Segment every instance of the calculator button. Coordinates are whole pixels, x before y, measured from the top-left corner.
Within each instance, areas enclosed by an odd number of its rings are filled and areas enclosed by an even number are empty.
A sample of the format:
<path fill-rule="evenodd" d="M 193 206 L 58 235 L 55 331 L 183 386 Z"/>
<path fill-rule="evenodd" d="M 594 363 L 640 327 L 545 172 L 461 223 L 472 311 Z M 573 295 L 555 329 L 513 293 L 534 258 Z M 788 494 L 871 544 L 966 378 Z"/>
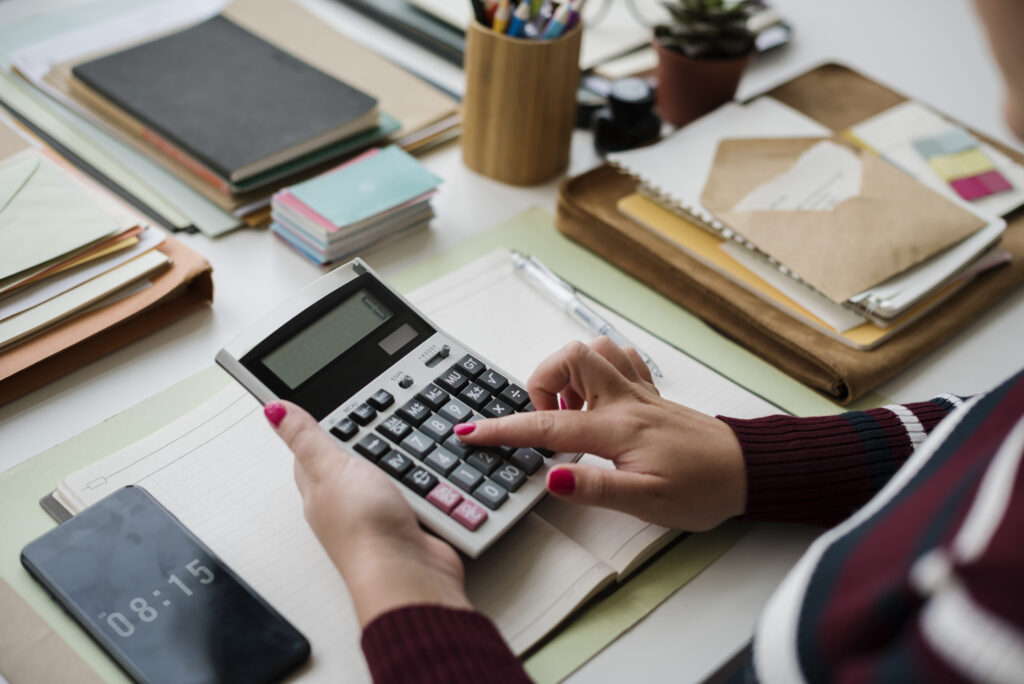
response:
<path fill-rule="evenodd" d="M 463 501 L 463 497 L 458 491 L 447 484 L 443 483 L 438 483 L 430 492 L 426 498 L 431 503 L 447 514 L 451 514 L 455 507 Z"/>
<path fill-rule="evenodd" d="M 487 511 L 478 505 L 467 500 L 463 500 L 451 513 L 451 517 L 470 530 L 475 531 L 488 517 Z"/>
<path fill-rule="evenodd" d="M 498 446 L 492 446 L 488 448 L 496 452 L 503 457 L 507 457 L 514 453 L 517 447 L 513 447 L 509 446 L 500 445 Z"/>
<path fill-rule="evenodd" d="M 481 449 L 471 454 L 466 460 L 468 464 L 488 475 L 498 467 L 502 462 L 498 455 L 492 451 L 485 449 Z"/>
<path fill-rule="evenodd" d="M 464 463 L 460 463 L 452 472 L 449 476 L 449 480 L 457 486 L 465 491 L 470 492 L 483 480 L 483 475 L 476 469 Z"/>
<path fill-rule="evenodd" d="M 393 395 L 383 389 L 380 389 L 368 398 L 367 401 L 371 406 L 378 410 L 384 410 L 393 404 L 395 400 Z"/>
<path fill-rule="evenodd" d="M 453 367 L 437 378 L 435 381 L 439 386 L 452 392 L 458 392 L 469 380 L 468 376 L 455 367 Z"/>
<path fill-rule="evenodd" d="M 526 479 L 526 474 L 519 468 L 511 464 L 506 463 L 502 465 L 492 474 L 491 479 L 510 491 L 516 491 Z"/>
<path fill-rule="evenodd" d="M 521 409 L 525 405 L 529 402 L 529 396 L 526 390 L 514 384 L 510 384 L 499 395 L 500 399 L 517 410 Z"/>
<path fill-rule="evenodd" d="M 459 394 L 459 398 L 467 404 L 478 410 L 482 408 L 485 403 L 490 399 L 490 393 L 483 387 L 474 383 L 469 382 L 462 390 Z"/>
<path fill-rule="evenodd" d="M 355 444 L 354 449 L 359 453 L 371 460 L 376 462 L 379 458 L 385 454 L 390 448 L 387 442 L 378 436 L 371 433 L 366 435 Z"/>
<path fill-rule="evenodd" d="M 384 421 L 376 426 L 376 430 L 396 443 L 401 441 L 412 429 L 409 424 L 397 416 L 392 415 Z"/>
<path fill-rule="evenodd" d="M 395 413 L 400 417 L 414 426 L 418 426 L 430 413 L 430 408 L 420 400 L 413 398 L 397 409 Z"/>
<path fill-rule="evenodd" d="M 433 415 L 420 425 L 420 429 L 428 435 L 438 442 L 442 442 L 452 433 L 453 423 L 439 416 Z"/>
<path fill-rule="evenodd" d="M 417 467 L 405 475 L 402 480 L 408 487 L 421 496 L 426 497 L 438 483 L 438 479 L 428 471 L 421 467 Z"/>
<path fill-rule="evenodd" d="M 510 406 L 499 400 L 494 399 L 481 409 L 482 413 L 487 416 L 498 418 L 509 415 L 513 412 Z"/>
<path fill-rule="evenodd" d="M 523 412 L 530 412 L 535 410 L 535 408 L 532 402 L 528 402 L 521 410 Z"/>
<path fill-rule="evenodd" d="M 539 468 L 543 461 L 543 457 L 536 451 L 532 449 L 522 448 L 517 450 L 508 458 L 512 464 L 518 466 L 531 475 Z"/>
<path fill-rule="evenodd" d="M 438 447 L 429 454 L 423 461 L 434 470 L 446 476 L 458 465 L 459 461 L 458 457 L 448 450 L 442 447 Z"/>
<path fill-rule="evenodd" d="M 376 416 L 376 410 L 366 403 L 362 403 L 355 407 L 349 415 L 350 418 L 360 425 L 365 426 L 369 424 Z"/>
<path fill-rule="evenodd" d="M 446 439 L 443 443 L 443 447 L 460 457 L 465 458 L 476 449 L 476 447 L 466 444 L 460 440 L 453 434 Z"/>
<path fill-rule="evenodd" d="M 382 458 L 378 463 L 381 468 L 395 477 L 399 478 L 413 467 L 412 460 L 395 450 L 392 450 Z"/>
<path fill-rule="evenodd" d="M 492 370 L 487 370 L 476 379 L 477 383 L 486 387 L 493 392 L 498 392 L 504 388 L 507 383 L 507 379 L 499 373 Z"/>
<path fill-rule="evenodd" d="M 432 409 L 437 410 L 447 402 L 449 397 L 448 393 L 436 385 L 431 384 L 417 394 L 417 398 Z"/>
<path fill-rule="evenodd" d="M 331 433 L 341 440 L 346 441 L 353 437 L 358 431 L 358 427 L 356 423 L 349 418 L 345 418 L 332 428 L 331 429 Z"/>
<path fill-rule="evenodd" d="M 508 499 L 508 491 L 492 482 L 486 479 L 473 491 L 473 497 L 482 502 L 486 506 L 492 510 L 496 510 Z"/>
<path fill-rule="evenodd" d="M 432 439 L 418 430 L 414 429 L 400 442 L 402 447 L 415 456 L 421 459 L 434 448 L 435 445 Z"/>
<path fill-rule="evenodd" d="M 454 423 L 465 422 L 473 413 L 471 409 L 463 403 L 455 399 L 452 399 L 438 410 L 444 417 Z"/>
<path fill-rule="evenodd" d="M 532 448 L 546 458 L 549 458 L 555 454 L 555 451 L 553 450 L 540 447 L 534 447 Z"/>
<path fill-rule="evenodd" d="M 467 354 L 458 362 L 455 367 L 462 371 L 468 376 L 472 378 L 476 377 L 485 369 L 485 365 L 480 361 L 471 355 Z"/>
<path fill-rule="evenodd" d="M 399 387 L 403 389 L 407 389 L 411 387 L 414 383 L 414 379 L 409 375 L 404 375 L 398 382 Z"/>

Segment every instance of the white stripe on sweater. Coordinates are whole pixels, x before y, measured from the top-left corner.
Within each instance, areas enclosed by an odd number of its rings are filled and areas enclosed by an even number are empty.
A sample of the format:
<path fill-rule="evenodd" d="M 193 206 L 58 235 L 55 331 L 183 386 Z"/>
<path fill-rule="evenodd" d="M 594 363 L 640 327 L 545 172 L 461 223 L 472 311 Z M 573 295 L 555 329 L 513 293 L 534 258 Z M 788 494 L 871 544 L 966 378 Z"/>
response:
<path fill-rule="evenodd" d="M 884 407 L 899 418 L 904 428 L 911 443 L 912 449 L 916 450 L 918 446 L 922 443 L 927 436 L 927 434 L 922 424 L 915 414 L 909 409 L 901 405 L 890 405 Z"/>

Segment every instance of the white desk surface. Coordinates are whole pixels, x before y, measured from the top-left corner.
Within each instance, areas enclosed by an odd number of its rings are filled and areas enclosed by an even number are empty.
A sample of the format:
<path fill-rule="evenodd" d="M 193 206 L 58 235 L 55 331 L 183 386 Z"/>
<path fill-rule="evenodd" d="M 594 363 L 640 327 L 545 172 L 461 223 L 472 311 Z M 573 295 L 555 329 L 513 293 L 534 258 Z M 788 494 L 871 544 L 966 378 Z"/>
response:
<path fill-rule="evenodd" d="M 215 302 L 211 309 L 195 314 L 0 408 L 0 473 L 212 364 L 215 352 L 260 312 L 323 273 L 264 231 L 241 230 L 217 240 L 187 235 L 182 240 L 204 255 L 214 266 Z M 826 60 L 844 62 L 1001 140 L 1020 147 L 1001 118 L 1001 81 L 968 0 L 864 0 L 854 3 L 837 0 L 773 0 L 795 29 L 792 44 L 758 60 L 744 77 L 739 97 L 753 95 Z M 809 529 L 763 525 L 572 677 L 572 681 L 686 681 L 702 677 L 746 639 L 767 596 L 814 535 Z M 527 189 L 501 185 L 464 168 L 457 144 L 425 155 L 425 164 L 446 181 L 435 201 L 437 216 L 429 229 L 364 255 L 385 276 L 533 206 L 554 209 L 558 181 Z M 944 392 L 967 394 L 989 389 L 1024 364 L 1024 347 L 1018 338 L 1024 327 L 1024 291 L 1019 291 L 943 346 L 877 390 L 895 401 L 912 401 Z M 329 21 L 382 53 L 456 91 L 463 90 L 460 70 L 330 0 L 299 0 Z M 581 173 L 597 163 L 588 133 L 574 134 L 570 173 Z M 38 0 L 8 0 L 0 4 L 0 24 L 40 11 Z M 84 0 L 55 0 L 54 5 L 77 4 Z"/>

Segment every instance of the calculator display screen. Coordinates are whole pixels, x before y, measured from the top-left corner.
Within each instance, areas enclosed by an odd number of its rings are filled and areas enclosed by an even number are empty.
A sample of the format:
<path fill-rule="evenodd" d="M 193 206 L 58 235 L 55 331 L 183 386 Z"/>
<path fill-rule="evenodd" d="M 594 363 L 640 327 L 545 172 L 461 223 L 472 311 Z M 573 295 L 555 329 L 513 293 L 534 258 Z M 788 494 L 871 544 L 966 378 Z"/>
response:
<path fill-rule="evenodd" d="M 323 315 L 263 358 L 262 363 L 293 391 L 300 385 L 393 317 L 393 312 L 366 289 L 362 289 Z"/>

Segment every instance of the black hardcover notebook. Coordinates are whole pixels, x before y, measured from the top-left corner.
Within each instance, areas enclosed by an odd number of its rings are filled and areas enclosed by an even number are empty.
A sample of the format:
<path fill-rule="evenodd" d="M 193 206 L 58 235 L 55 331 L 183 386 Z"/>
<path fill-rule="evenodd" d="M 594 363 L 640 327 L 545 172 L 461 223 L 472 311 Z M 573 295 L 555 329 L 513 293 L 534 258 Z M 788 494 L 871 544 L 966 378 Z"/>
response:
<path fill-rule="evenodd" d="M 74 67 L 74 76 L 145 126 L 222 177 L 236 182 L 377 125 L 377 100 L 324 73 L 254 35 L 220 15 L 193 27 Z"/>

